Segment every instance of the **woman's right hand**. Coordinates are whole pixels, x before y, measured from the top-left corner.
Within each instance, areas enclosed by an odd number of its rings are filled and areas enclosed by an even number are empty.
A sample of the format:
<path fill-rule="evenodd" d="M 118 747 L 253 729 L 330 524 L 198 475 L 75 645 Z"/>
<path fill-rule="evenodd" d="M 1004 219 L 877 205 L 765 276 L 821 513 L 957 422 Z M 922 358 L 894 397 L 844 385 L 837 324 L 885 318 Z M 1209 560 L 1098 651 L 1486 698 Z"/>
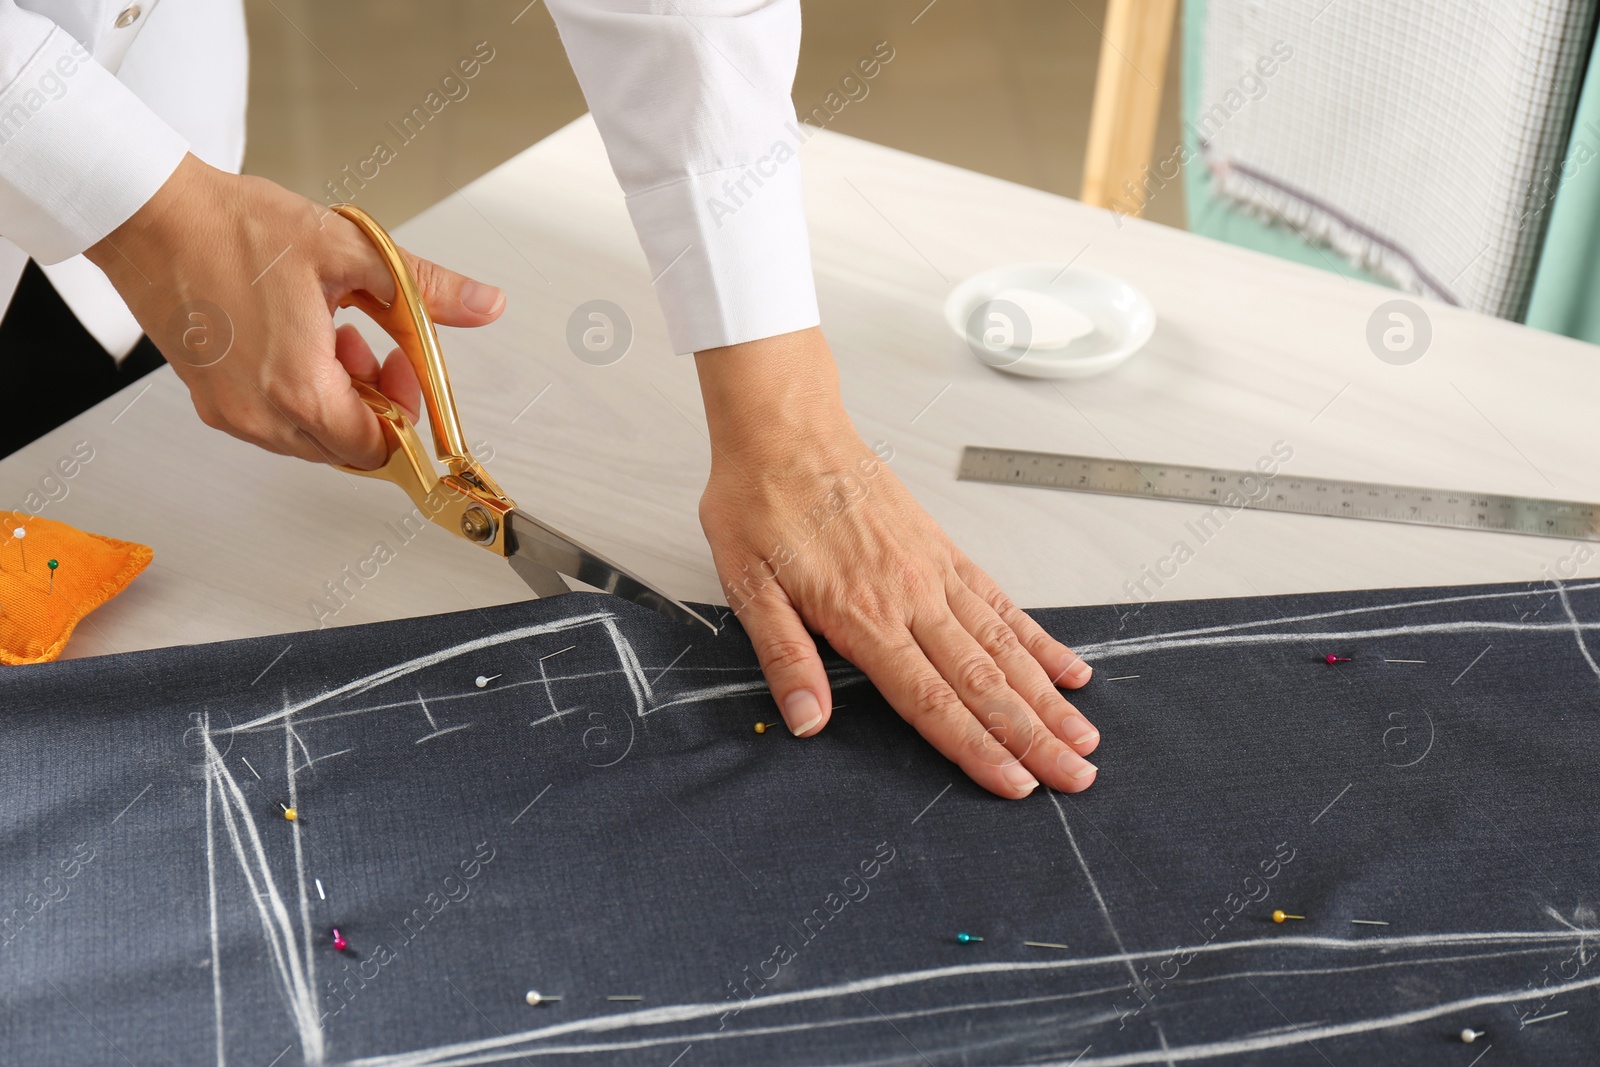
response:
<path fill-rule="evenodd" d="M 369 469 L 382 465 L 387 453 L 380 424 L 353 387 L 353 379 L 373 385 L 416 415 L 421 388 L 407 360 L 396 350 L 381 364 L 353 326 L 333 327 L 332 314 L 349 295 L 361 290 L 386 303 L 396 295 L 387 267 L 363 232 L 339 214 L 264 179 L 222 172 L 189 155 L 148 203 L 85 254 L 106 273 L 146 333 L 189 388 L 198 415 L 207 425 L 276 453 Z M 496 320 L 506 305 L 502 291 L 405 253 L 434 321 L 449 326 L 481 326 Z"/>

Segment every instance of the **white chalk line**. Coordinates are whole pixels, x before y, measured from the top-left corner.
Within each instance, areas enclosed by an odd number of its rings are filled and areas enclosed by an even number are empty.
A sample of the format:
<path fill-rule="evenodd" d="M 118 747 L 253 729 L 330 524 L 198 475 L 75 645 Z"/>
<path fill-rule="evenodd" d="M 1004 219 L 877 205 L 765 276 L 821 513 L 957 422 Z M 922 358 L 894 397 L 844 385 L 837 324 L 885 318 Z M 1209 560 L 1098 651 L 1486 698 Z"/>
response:
<path fill-rule="evenodd" d="M 1138 1052 L 1099 1057 L 1078 1061 L 1078 1067 L 1130 1067 L 1141 1064 L 1211 1059 L 1226 1056 L 1234 1057 L 1247 1053 L 1410 1025 L 1447 1015 L 1487 1006 L 1513 1002 L 1527 998 L 1526 989 L 1465 998 L 1420 1009 L 1345 1023 L 1302 1028 L 1296 1033 L 1258 1036 L 1183 1046 L 1167 1050 Z M 1550 991 L 1552 996 L 1600 986 L 1600 976 L 1567 984 Z M 1069 1067 L 1065 1060 L 1041 1067 Z"/>
<path fill-rule="evenodd" d="M 1430 634 L 1503 632 L 1507 631 L 1534 633 L 1566 632 L 1575 628 L 1586 630 L 1600 629 L 1600 623 L 1533 623 L 1474 621 L 1420 624 L 1364 630 L 1328 632 L 1303 632 L 1276 634 L 1246 634 L 1184 638 L 1157 637 L 1143 640 L 1137 644 L 1120 644 L 1114 648 L 1098 648 L 1094 646 L 1079 646 L 1080 654 L 1086 659 L 1092 654 L 1098 663 L 1109 659 L 1188 647 L 1226 647 L 1279 644 L 1329 642 Z"/>
<path fill-rule="evenodd" d="M 307 973 L 306 985 L 309 990 L 316 991 L 315 958 L 312 941 L 312 933 L 300 821 L 288 822 L 294 850 L 294 858 Z M 298 808 L 297 775 L 295 764 L 294 744 L 301 741 L 294 728 L 292 718 L 286 717 L 283 721 L 285 740 L 285 770 L 287 781 L 289 808 Z M 308 758 L 307 769 L 314 762 Z M 302 741 L 299 747 L 306 749 Z"/>
<path fill-rule="evenodd" d="M 1589 649 L 1583 633 L 1583 627 L 1576 615 L 1572 606 L 1565 586 L 1558 580 L 1554 582 L 1563 608 L 1571 624 L 1576 642 L 1581 653 L 1593 673 L 1600 679 L 1600 665 L 1596 661 Z"/>
<path fill-rule="evenodd" d="M 1062 826 L 1079 865 L 1088 883 L 1104 922 L 1119 952 L 1125 956 L 1127 951 L 1103 897 L 1071 830 L 1063 809 L 1055 791 L 1046 789 L 1046 794 L 1055 808 Z M 1139 978 L 1131 960 L 1125 960 L 1125 966 L 1133 982 L 1133 989 L 1139 988 Z"/>
<path fill-rule="evenodd" d="M 662 1045 L 819 1030 L 874 1022 L 886 1017 L 901 1020 L 947 1013 L 1001 1008 L 1099 995 L 1125 988 L 1119 985 L 1072 993 L 963 1004 L 877 1015 L 692 1034 L 677 1034 L 631 1040 L 489 1051 L 438 1059 L 411 1059 L 416 1053 L 351 1061 L 350 1067 L 467 1067 L 533 1056 L 622 1051 Z M 1316 1040 L 1396 1027 L 1487 1004 L 1513 1002 L 1526 994 L 1518 993 L 1486 995 L 1398 1015 L 1338 1024 L 1321 1022 L 1297 1024 L 1261 1031 L 1240 1039 L 1172 1048 L 1157 1026 L 1161 1048 L 1084 1060 L 1087 1049 L 1071 1061 L 1060 1061 L 1048 1067 L 1118 1067 L 1124 1065 L 1189 1061 L 1301 1044 L 1310 1044 Z M 1073 1030 L 1097 1026 L 1119 1017 L 1117 1011 L 1076 1019 Z M 1600 983 L 1600 977 L 1556 990 L 1552 996 Z M 1240 974 L 1195 980 L 1195 984 L 1246 976 Z M 1541 1022 L 1568 1014 L 1564 1010 L 1535 1020 Z M 1393 961 L 1372 966 L 1399 966 L 1406 961 Z M 1296 973 L 1271 971 L 1258 974 Z"/>
<path fill-rule="evenodd" d="M 1338 951 L 1388 952 L 1401 949 L 1467 945 L 1541 944 L 1571 942 L 1574 930 L 1471 932 L 1348 939 L 1311 935 L 1268 936 L 1244 941 L 1188 945 L 1072 959 L 1043 961 L 1007 961 L 958 965 L 851 980 L 812 989 L 759 996 L 736 1004 L 740 1012 L 854 995 L 863 992 L 973 975 L 1065 971 L 1154 960 L 1186 953 L 1200 955 L 1224 952 L 1316 948 Z M 442 1046 L 434 1049 L 354 1060 L 350 1067 L 434 1067 L 451 1057 L 466 1056 L 573 1033 L 591 1033 L 668 1024 L 718 1016 L 730 1010 L 731 1001 L 675 1005 L 638 1010 L 627 1014 L 564 1022 L 522 1032 Z M 1576 931 L 1580 937 L 1600 936 L 1600 929 Z M 1526 1000 L 1526 990 L 1517 995 Z M 1111 989 L 1127 988 L 1122 983 Z"/>
<path fill-rule="evenodd" d="M 1125 987 L 1118 985 L 1070 993 L 970 1003 L 806 1022 L 646 1038 L 624 1041 L 596 1042 L 466 1055 L 456 1058 L 427 1062 L 426 1067 L 465 1067 L 533 1056 L 636 1050 L 655 1046 L 812 1031 L 878 1023 L 885 1020 L 900 1021 L 959 1012 L 1019 1006 L 1103 995 Z M 1075 1022 L 1077 1027 L 1097 1026 L 1118 1018 L 1113 1011 L 1084 1016 Z M 381 1058 L 351 1061 L 346 1067 L 364 1067 L 379 1063 Z M 381 1062 L 395 1067 L 388 1059 Z M 900 1062 L 900 1056 L 890 1062 Z"/>
<path fill-rule="evenodd" d="M 214 775 L 208 769 L 206 776 L 206 800 L 205 821 L 209 916 L 209 936 L 211 952 L 211 974 L 214 1005 L 214 1023 L 217 1067 L 226 1067 L 224 1019 L 220 969 L 219 916 L 217 900 L 214 821 L 215 787 Z M 204 731 L 209 737 L 209 712 L 205 712 L 203 723 Z"/>
<path fill-rule="evenodd" d="M 1084 645 L 1073 645 L 1080 655 L 1086 650 L 1101 651 L 1130 643 L 1140 643 L 1158 637 L 1178 637 L 1231 632 L 1238 630 L 1261 626 L 1303 622 L 1354 615 L 1483 600 L 1503 599 L 1529 595 L 1527 589 L 1455 596 L 1333 610 L 1294 616 L 1279 616 L 1272 618 L 1174 631 L 1166 633 L 1110 640 Z M 1600 588 L 1600 580 L 1570 587 L 1574 592 Z"/>
<path fill-rule="evenodd" d="M 207 748 L 209 770 L 218 783 L 225 826 L 260 919 L 274 966 L 297 1028 L 304 1057 L 308 1063 L 321 1063 L 324 1055 L 324 1044 L 312 992 L 307 980 L 295 941 L 292 921 L 278 890 L 249 805 L 208 733 L 204 739 Z M 236 813 L 249 839 L 251 854 L 258 865 L 265 890 L 265 903 L 236 819 Z"/>
<path fill-rule="evenodd" d="M 361 693 L 427 668 L 470 653 L 520 640 L 615 619 L 610 613 L 598 612 L 540 624 L 527 626 L 459 643 L 366 675 L 276 712 L 226 729 L 221 733 L 238 733 L 276 722 L 289 715 L 339 697 Z"/>

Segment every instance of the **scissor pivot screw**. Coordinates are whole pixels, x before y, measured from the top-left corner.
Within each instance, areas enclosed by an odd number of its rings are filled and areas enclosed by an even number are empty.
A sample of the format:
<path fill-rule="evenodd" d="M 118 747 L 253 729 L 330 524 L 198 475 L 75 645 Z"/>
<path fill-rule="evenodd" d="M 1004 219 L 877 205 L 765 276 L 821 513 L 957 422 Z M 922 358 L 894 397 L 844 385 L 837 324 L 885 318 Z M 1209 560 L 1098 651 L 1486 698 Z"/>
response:
<path fill-rule="evenodd" d="M 495 531 L 494 523 L 487 511 L 480 507 L 471 507 L 463 513 L 461 521 L 461 531 L 468 539 L 478 543 L 487 543 L 493 539 Z"/>

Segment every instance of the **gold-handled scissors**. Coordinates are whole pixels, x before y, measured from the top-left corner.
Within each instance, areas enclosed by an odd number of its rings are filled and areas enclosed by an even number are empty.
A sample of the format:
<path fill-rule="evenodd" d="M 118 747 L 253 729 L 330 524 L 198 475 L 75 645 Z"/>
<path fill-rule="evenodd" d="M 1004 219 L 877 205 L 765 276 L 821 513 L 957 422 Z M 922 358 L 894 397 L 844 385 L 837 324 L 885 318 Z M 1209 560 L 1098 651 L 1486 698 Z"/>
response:
<path fill-rule="evenodd" d="M 512 568 L 539 598 L 571 592 L 565 576 L 640 604 L 674 620 L 705 625 L 715 633 L 717 628 L 700 614 L 587 547 L 520 510 L 471 455 L 467 447 L 435 328 L 410 270 L 390 236 L 366 212 L 348 203 L 332 207 L 366 234 L 385 261 L 395 283 L 396 298 L 387 305 L 364 293 L 353 294 L 341 306 L 354 306 L 373 318 L 399 345 L 417 374 L 433 438 L 435 454 L 448 470 L 440 476 L 406 413 L 383 393 L 359 381 L 353 385 L 380 422 L 390 451 L 387 462 L 375 471 L 341 467 L 349 473 L 389 480 L 405 490 L 422 514 L 451 533 L 508 560 Z"/>

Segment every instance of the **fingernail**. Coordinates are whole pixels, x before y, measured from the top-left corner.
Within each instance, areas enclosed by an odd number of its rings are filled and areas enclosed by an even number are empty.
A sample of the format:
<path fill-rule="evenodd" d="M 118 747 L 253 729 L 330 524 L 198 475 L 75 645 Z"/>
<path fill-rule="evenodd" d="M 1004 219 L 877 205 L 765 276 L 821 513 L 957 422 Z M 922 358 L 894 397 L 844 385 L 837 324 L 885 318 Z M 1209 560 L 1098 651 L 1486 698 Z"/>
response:
<path fill-rule="evenodd" d="M 1097 771 L 1096 765 L 1073 753 L 1067 752 L 1058 757 L 1058 768 L 1071 779 L 1075 781 L 1081 780 Z"/>
<path fill-rule="evenodd" d="M 1021 791 L 1025 795 L 1033 790 L 1040 783 L 1018 762 L 1014 760 L 1003 766 L 1002 771 L 1006 780 L 1015 789 Z"/>
<path fill-rule="evenodd" d="M 1075 681 L 1085 680 L 1092 672 L 1092 667 L 1073 653 L 1068 653 L 1061 677 Z"/>
<path fill-rule="evenodd" d="M 808 690 L 800 690 L 793 693 L 786 699 L 784 707 L 784 716 L 794 735 L 801 736 L 817 726 L 822 719 L 820 704 L 815 695 Z"/>
<path fill-rule="evenodd" d="M 1080 735 L 1070 738 L 1073 744 L 1083 745 L 1099 738 L 1099 732 L 1091 727 Z"/>
<path fill-rule="evenodd" d="M 500 306 L 504 299 L 502 289 L 469 279 L 464 282 L 460 294 L 460 301 L 467 309 L 477 314 L 490 314 Z"/>

